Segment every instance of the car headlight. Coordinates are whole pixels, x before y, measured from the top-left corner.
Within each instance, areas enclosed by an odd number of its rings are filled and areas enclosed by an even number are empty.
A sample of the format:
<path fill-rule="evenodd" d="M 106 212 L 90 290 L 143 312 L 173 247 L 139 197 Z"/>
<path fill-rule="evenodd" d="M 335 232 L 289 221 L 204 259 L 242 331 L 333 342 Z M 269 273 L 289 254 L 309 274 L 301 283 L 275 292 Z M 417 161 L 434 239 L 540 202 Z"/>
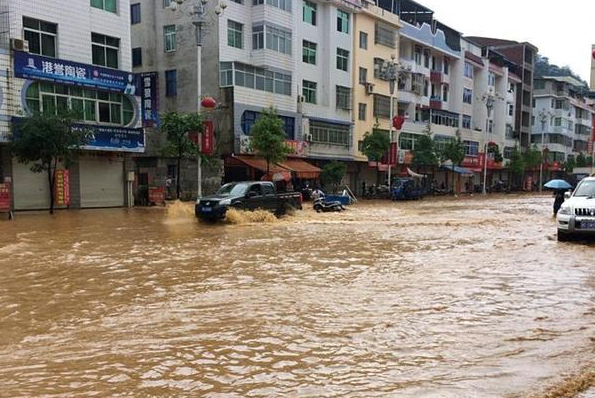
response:
<path fill-rule="evenodd" d="M 562 206 L 559 211 L 559 214 L 564 215 L 569 215 L 571 214 L 571 210 L 570 206 Z"/>
<path fill-rule="evenodd" d="M 219 202 L 219 204 L 223 206 L 227 206 L 231 205 L 231 199 L 224 199 Z"/>

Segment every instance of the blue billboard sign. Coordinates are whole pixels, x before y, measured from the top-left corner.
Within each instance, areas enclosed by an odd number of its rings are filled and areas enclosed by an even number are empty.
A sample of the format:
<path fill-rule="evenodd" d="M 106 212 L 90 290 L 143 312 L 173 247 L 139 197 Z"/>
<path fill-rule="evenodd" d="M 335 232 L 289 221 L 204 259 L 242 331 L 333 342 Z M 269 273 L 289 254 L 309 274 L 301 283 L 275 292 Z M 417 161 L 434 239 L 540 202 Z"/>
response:
<path fill-rule="evenodd" d="M 14 75 L 21 78 L 54 82 L 81 86 L 122 93 L 130 95 L 135 95 L 136 91 L 136 79 L 134 74 L 114 69 L 110 69 L 87 64 L 52 58 L 18 51 L 14 51 Z"/>
<path fill-rule="evenodd" d="M 72 128 L 82 130 L 84 129 L 90 132 L 90 141 L 85 145 L 81 146 L 81 149 L 121 152 L 141 153 L 145 153 L 145 141 L 144 130 L 141 128 L 131 128 L 112 126 L 85 124 L 75 124 Z M 19 127 L 24 119 L 19 117 L 13 117 L 13 140 L 19 140 Z"/>
<path fill-rule="evenodd" d="M 138 87 L 137 88 L 137 94 L 141 96 L 141 105 L 143 125 L 147 127 L 152 127 L 156 125 L 160 125 L 160 120 L 158 112 L 159 111 L 158 78 L 158 72 L 148 72 L 139 74 L 137 78 Z"/>
<path fill-rule="evenodd" d="M 124 152 L 143 153 L 145 152 L 144 131 L 142 128 L 128 128 L 111 126 L 93 125 L 80 124 L 74 126 L 91 130 L 91 136 L 90 141 L 85 145 L 81 149 Z"/>

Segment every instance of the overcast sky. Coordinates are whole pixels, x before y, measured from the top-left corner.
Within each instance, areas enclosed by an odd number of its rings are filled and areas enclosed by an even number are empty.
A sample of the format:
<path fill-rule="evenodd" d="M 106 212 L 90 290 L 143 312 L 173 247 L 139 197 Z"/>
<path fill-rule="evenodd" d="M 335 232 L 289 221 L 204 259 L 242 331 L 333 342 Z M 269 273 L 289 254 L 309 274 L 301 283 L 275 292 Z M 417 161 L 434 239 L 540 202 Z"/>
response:
<path fill-rule="evenodd" d="M 477 0 L 417 0 L 417 2 L 433 10 L 437 19 L 465 35 L 494 37 L 519 41 L 527 41 L 537 46 L 540 54 L 549 58 L 550 62 L 561 66 L 568 65 L 586 81 L 590 80 L 591 45 L 595 43 L 595 0 L 501 0 L 497 1 Z"/>

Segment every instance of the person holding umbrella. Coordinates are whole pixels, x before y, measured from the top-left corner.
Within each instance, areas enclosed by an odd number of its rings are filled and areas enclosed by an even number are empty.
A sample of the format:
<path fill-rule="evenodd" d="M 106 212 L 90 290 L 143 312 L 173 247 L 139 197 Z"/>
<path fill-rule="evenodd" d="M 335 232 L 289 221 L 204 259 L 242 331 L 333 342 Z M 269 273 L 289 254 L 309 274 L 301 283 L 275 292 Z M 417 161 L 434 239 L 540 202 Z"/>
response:
<path fill-rule="evenodd" d="M 552 180 L 547 183 L 543 186 L 546 188 L 554 189 L 554 195 L 555 199 L 554 200 L 553 209 L 554 217 L 556 216 L 564 201 L 565 201 L 564 194 L 565 191 L 573 187 L 564 180 Z"/>

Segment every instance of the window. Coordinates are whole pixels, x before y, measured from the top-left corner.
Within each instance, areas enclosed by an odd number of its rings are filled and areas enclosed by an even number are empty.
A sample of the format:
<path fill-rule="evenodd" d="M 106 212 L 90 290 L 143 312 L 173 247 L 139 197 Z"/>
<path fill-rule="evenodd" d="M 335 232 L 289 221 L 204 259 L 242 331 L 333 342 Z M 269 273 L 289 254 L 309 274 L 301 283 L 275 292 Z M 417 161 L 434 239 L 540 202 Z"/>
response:
<path fill-rule="evenodd" d="M 534 89 L 536 90 L 545 89 L 545 80 L 535 80 L 534 83 Z"/>
<path fill-rule="evenodd" d="M 375 94 L 373 100 L 373 116 L 388 119 L 390 116 L 390 97 L 381 95 Z"/>
<path fill-rule="evenodd" d="M 490 86 L 495 87 L 496 83 L 496 77 L 494 73 L 489 73 L 488 76 L 488 86 Z"/>
<path fill-rule="evenodd" d="M 506 159 L 511 159 L 513 155 L 514 151 L 514 147 L 504 147 L 503 153 L 503 157 Z"/>
<path fill-rule="evenodd" d="M 468 115 L 463 115 L 462 118 L 462 127 L 465 129 L 471 129 L 471 127 L 472 117 Z"/>
<path fill-rule="evenodd" d="M 444 85 L 442 91 L 443 91 L 442 96 L 442 101 L 446 102 L 448 101 L 449 87 L 446 85 Z"/>
<path fill-rule="evenodd" d="M 493 133 L 493 120 L 488 120 L 488 133 Z"/>
<path fill-rule="evenodd" d="M 396 48 L 397 38 L 397 30 L 391 26 L 380 22 L 375 22 L 375 44 L 379 44 L 391 48 Z"/>
<path fill-rule="evenodd" d="M 337 48 L 337 54 L 336 65 L 337 69 L 345 71 L 348 71 L 349 57 L 349 51 L 339 48 Z"/>
<path fill-rule="evenodd" d="M 316 95 L 317 83 L 309 81 L 303 80 L 303 91 L 304 101 L 308 103 L 315 104 L 316 104 Z"/>
<path fill-rule="evenodd" d="M 173 0 L 163 0 L 163 8 L 166 8 L 170 6 L 171 5 L 171 1 Z"/>
<path fill-rule="evenodd" d="M 429 120 L 432 124 L 445 126 L 452 127 L 459 127 L 459 120 L 460 118 L 458 114 L 442 110 L 433 109 L 430 113 L 430 109 L 422 109 L 422 120 Z"/>
<path fill-rule="evenodd" d="M 556 117 L 554 120 L 554 126 L 559 127 L 562 125 L 562 118 L 560 117 Z"/>
<path fill-rule="evenodd" d="M 266 0 L 267 4 L 278 8 L 285 11 L 291 12 L 292 6 L 292 1 L 290 0 Z"/>
<path fill-rule="evenodd" d="M 419 139 L 420 135 L 409 133 L 402 133 L 400 134 L 399 135 L 399 147 L 400 149 L 409 150 L 413 150 L 415 149 L 415 145 Z"/>
<path fill-rule="evenodd" d="M 245 4 L 243 2 L 243 1 L 244 0 L 232 0 L 233 2 L 241 5 Z"/>
<path fill-rule="evenodd" d="M 414 53 L 414 58 L 415 62 L 417 65 L 421 65 L 422 63 L 422 48 L 419 46 L 415 46 Z"/>
<path fill-rule="evenodd" d="M 136 3 L 130 5 L 131 24 L 137 24 L 141 22 L 141 5 L 140 3 Z"/>
<path fill-rule="evenodd" d="M 290 96 L 292 91 L 291 86 L 292 79 L 291 74 L 287 73 L 275 72 L 255 67 L 237 62 L 233 63 L 229 62 L 222 62 L 220 65 L 220 87 L 227 87 L 235 85 L 268 92 Z"/>
<path fill-rule="evenodd" d="M 469 78 L 473 78 L 474 74 L 473 65 L 467 62 L 465 62 L 464 67 L 464 76 Z"/>
<path fill-rule="evenodd" d="M 164 31 L 164 51 L 167 52 L 172 52 L 176 50 L 177 41 L 176 32 L 176 26 L 174 25 L 167 25 L 163 27 Z"/>
<path fill-rule="evenodd" d="M 316 19 L 317 9 L 317 5 L 308 1 L 304 1 L 303 6 L 303 21 L 315 26 L 317 24 Z"/>
<path fill-rule="evenodd" d="M 92 63 L 96 65 L 105 66 L 112 68 L 118 68 L 119 63 L 118 58 L 120 42 L 120 39 L 96 33 L 92 33 Z"/>
<path fill-rule="evenodd" d="M 29 42 L 29 52 L 50 57 L 57 57 L 57 25 L 55 24 L 30 18 L 26 17 L 23 17 L 24 38 Z"/>
<path fill-rule="evenodd" d="M 312 141 L 318 143 L 346 146 L 351 146 L 351 140 L 350 129 L 348 125 L 343 125 L 331 123 L 327 123 L 315 121 L 310 121 L 310 132 L 312 136 Z"/>
<path fill-rule="evenodd" d="M 445 57 L 443 63 L 443 71 L 445 75 L 447 75 L 449 74 L 450 64 L 449 58 Z"/>
<path fill-rule="evenodd" d="M 264 0 L 253 0 L 253 6 L 261 5 L 264 4 Z"/>
<path fill-rule="evenodd" d="M 512 104 L 508 104 L 508 116 L 513 116 L 514 112 L 514 105 Z"/>
<path fill-rule="evenodd" d="M 384 60 L 381 58 L 374 58 L 374 78 L 378 79 L 382 79 L 381 74 L 381 70 L 384 63 Z"/>
<path fill-rule="evenodd" d="M 505 138 L 508 139 L 515 139 L 515 135 L 513 130 L 513 126 L 509 124 L 507 124 L 506 127 Z"/>
<path fill-rule="evenodd" d="M 95 8 L 101 9 L 109 12 L 116 13 L 117 11 L 117 0 L 91 0 L 91 6 Z"/>
<path fill-rule="evenodd" d="M 138 47 L 139 48 L 133 48 L 132 51 L 132 66 L 135 67 L 142 66 L 142 48 Z"/>
<path fill-rule="evenodd" d="M 429 68 L 430 66 L 430 51 L 428 50 L 424 50 L 423 55 L 424 62 L 424 66 L 425 68 Z"/>
<path fill-rule="evenodd" d="M 343 11 L 339 10 L 337 10 L 337 31 L 348 34 L 349 32 L 349 14 Z"/>
<path fill-rule="evenodd" d="M 463 102 L 468 104 L 472 104 L 473 97 L 473 93 L 471 89 L 465 88 L 463 90 Z"/>
<path fill-rule="evenodd" d="M 263 49 L 264 47 L 264 26 L 257 26 L 252 28 L 252 46 L 253 50 Z"/>
<path fill-rule="evenodd" d="M 130 124 L 134 117 L 134 107 L 127 97 L 118 93 L 111 93 L 78 87 L 44 82 L 35 82 L 29 86 L 26 92 L 26 102 L 28 109 L 32 112 L 47 112 L 52 113 L 65 112 L 69 110 L 73 111 L 79 120 L 92 123 L 113 124 L 124 126 Z"/>
<path fill-rule="evenodd" d="M 340 86 L 336 86 L 336 107 L 340 109 L 351 110 L 351 89 L 347 87 Z"/>
<path fill-rule="evenodd" d="M 453 137 L 441 135 L 435 135 L 434 138 L 435 147 L 437 151 L 437 152 L 441 153 L 445 148 L 448 143 L 453 140 Z"/>
<path fill-rule="evenodd" d="M 359 48 L 367 50 L 368 48 L 368 34 L 365 32 L 361 32 L 360 30 L 359 37 Z"/>
<path fill-rule="evenodd" d="M 243 49 L 243 25 L 237 22 L 228 19 L 227 40 L 228 46 L 233 47 L 240 49 Z"/>
<path fill-rule="evenodd" d="M 367 79 L 367 69 L 365 68 L 359 67 L 359 83 L 362 84 L 366 84 L 368 80 Z"/>
<path fill-rule="evenodd" d="M 358 106 L 358 120 L 363 121 L 367 120 L 366 119 L 367 108 L 367 104 L 363 103 L 359 103 Z"/>
<path fill-rule="evenodd" d="M 177 96 L 177 70 L 167 70 L 166 72 L 165 70 L 166 90 L 166 96 L 169 97 Z"/>
<path fill-rule="evenodd" d="M 252 127 L 261 114 L 258 112 L 248 110 L 244 111 L 241 117 L 241 124 L 242 132 L 246 135 L 250 135 Z M 277 118 L 281 120 L 283 124 L 283 128 L 287 139 L 291 140 L 295 139 L 295 118 L 278 115 L 277 114 Z"/>
<path fill-rule="evenodd" d="M 303 43 L 303 62 L 306 63 L 314 65 L 316 64 L 316 56 L 317 44 L 304 40 Z"/>
<path fill-rule="evenodd" d="M 474 141 L 465 141 L 467 140 L 463 141 L 463 145 L 465 150 L 465 155 L 468 156 L 478 156 L 479 152 L 479 143 Z"/>
<path fill-rule="evenodd" d="M 280 53 L 290 55 L 292 52 L 292 35 L 291 31 L 279 28 L 274 27 L 267 25 L 266 28 L 266 48 Z"/>

